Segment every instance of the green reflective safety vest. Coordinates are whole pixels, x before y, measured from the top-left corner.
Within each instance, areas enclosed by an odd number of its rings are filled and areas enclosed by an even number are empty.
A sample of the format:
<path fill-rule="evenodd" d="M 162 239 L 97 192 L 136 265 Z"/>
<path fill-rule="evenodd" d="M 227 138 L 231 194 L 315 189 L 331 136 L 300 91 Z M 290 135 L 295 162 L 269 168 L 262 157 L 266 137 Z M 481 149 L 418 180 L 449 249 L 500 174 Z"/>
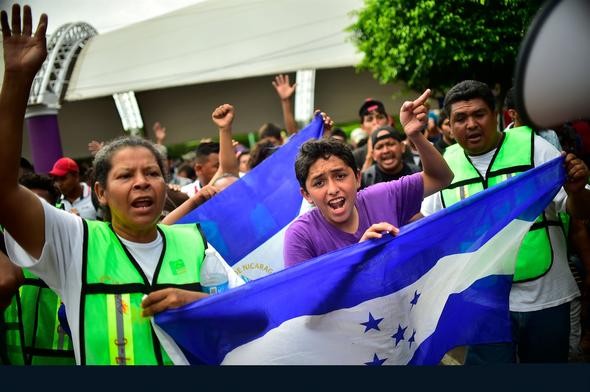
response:
<path fill-rule="evenodd" d="M 111 225 L 105 222 L 84 220 L 84 231 L 81 302 L 80 307 L 80 362 L 84 365 L 152 365 L 173 364 L 161 346 L 151 324 L 150 319 L 142 316 L 141 303 L 144 295 L 163 288 L 172 287 L 195 291 L 201 291 L 199 276 L 206 243 L 198 225 L 188 224 L 168 226 L 158 224 L 158 230 L 162 236 L 163 248 L 151 284 L 134 258 L 112 229 Z"/>
<path fill-rule="evenodd" d="M 26 281 L 19 289 L 19 293 L 13 297 L 12 303 L 5 311 L 4 315 L 6 331 L 6 349 L 10 363 L 14 365 L 74 365 L 75 361 L 72 341 L 60 324 L 58 317 L 58 310 L 61 303 L 60 299 L 42 280 L 26 269 L 22 269 Z"/>
<path fill-rule="evenodd" d="M 445 152 L 444 157 L 455 175 L 451 185 L 441 191 L 441 200 L 444 208 L 472 195 L 497 184 L 534 167 L 534 133 L 530 127 L 517 127 L 506 131 L 486 171 L 485 176 L 481 176 L 461 147 L 457 145 L 449 146 Z M 533 280 L 543 276 L 551 267 L 553 260 L 553 253 L 549 235 L 548 226 L 552 225 L 561 226 L 558 217 L 547 217 L 545 211 L 539 215 L 522 242 L 518 255 L 513 282 L 520 282 Z"/>

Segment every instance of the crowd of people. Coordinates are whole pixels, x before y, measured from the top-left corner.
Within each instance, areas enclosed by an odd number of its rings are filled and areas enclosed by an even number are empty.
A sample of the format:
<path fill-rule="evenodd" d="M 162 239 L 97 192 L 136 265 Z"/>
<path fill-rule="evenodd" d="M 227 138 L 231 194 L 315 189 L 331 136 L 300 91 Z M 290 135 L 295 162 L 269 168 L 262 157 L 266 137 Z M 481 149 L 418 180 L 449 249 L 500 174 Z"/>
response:
<path fill-rule="evenodd" d="M 267 122 L 259 129 L 258 141 L 251 149 L 233 141 L 231 128 L 237 111 L 230 103 L 215 107 L 210 118 L 218 129 L 218 142 L 203 139 L 193 154 L 178 162 L 168 159 L 165 145 L 166 129 L 160 122 L 153 125 L 155 143 L 141 137 L 122 137 L 107 142 L 92 140 L 88 147 L 94 158 L 92 168 L 85 170 L 69 156 L 58 159 L 48 175 L 37 173 L 21 153 L 23 121 L 30 87 L 47 54 L 45 38 L 47 15 L 42 15 L 34 33 L 30 7 L 14 5 L 10 24 L 6 11 L 1 13 L 4 53 L 4 80 L 0 96 L 0 180 L 4 187 L 0 197 L 0 223 L 3 237 L 0 246 L 0 364 L 69 364 L 154 365 L 172 363 L 153 330 L 149 316 L 207 297 L 201 290 L 199 272 L 208 244 L 197 224 L 175 224 L 180 218 L 245 176 L 284 144 L 299 130 L 292 111 L 292 99 L 297 87 L 284 75 L 278 75 L 272 82 L 282 105 L 284 128 Z M 465 360 L 467 364 L 530 362 L 563 362 L 580 359 L 584 349 L 590 351 L 587 294 L 589 287 L 590 250 L 589 246 L 590 190 L 588 183 L 588 122 L 581 121 L 552 130 L 533 129 L 521 121 L 510 90 L 504 104 L 509 125 L 503 128 L 492 89 L 480 81 L 460 81 L 447 92 L 441 110 L 430 110 L 430 90 L 401 106 L 397 123 L 381 101 L 368 98 L 359 109 L 359 127 L 348 135 L 323 112 L 324 136 L 301 145 L 294 169 L 303 197 L 315 207 L 298 217 L 285 232 L 284 257 L 286 268 L 348 245 L 398 233 L 401 226 L 433 213 L 563 154 L 567 176 L 566 183 L 527 234 L 519 252 L 510 298 L 514 342 L 469 346 Z M 234 275 L 234 286 L 245 283 Z"/>

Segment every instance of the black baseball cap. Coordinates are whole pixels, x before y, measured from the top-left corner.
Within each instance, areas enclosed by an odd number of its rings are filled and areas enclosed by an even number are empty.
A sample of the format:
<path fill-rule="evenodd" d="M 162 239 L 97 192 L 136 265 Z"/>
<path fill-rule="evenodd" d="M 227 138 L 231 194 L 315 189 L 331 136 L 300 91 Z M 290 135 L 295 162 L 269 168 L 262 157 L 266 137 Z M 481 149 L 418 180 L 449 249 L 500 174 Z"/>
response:
<path fill-rule="evenodd" d="M 371 134 L 372 145 L 374 146 L 378 141 L 389 138 L 395 138 L 398 142 L 402 142 L 406 137 L 406 135 L 390 126 L 381 126 Z M 385 130 L 388 133 L 384 133 Z M 379 136 L 377 135 L 382 134 Z"/>
<path fill-rule="evenodd" d="M 371 112 L 376 111 L 382 114 L 387 115 L 385 108 L 382 102 L 371 98 L 367 98 L 359 110 L 359 116 L 362 122 L 363 117 Z"/>

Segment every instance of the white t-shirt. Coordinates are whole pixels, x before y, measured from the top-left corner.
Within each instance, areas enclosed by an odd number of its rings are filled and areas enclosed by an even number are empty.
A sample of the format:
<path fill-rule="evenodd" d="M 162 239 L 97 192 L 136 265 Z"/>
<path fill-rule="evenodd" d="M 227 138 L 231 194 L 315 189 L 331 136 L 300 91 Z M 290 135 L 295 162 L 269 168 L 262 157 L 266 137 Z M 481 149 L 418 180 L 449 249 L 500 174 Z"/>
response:
<path fill-rule="evenodd" d="M 513 284 L 510 294 L 510 310 L 522 312 L 534 311 L 553 307 L 570 301 L 581 295 L 569 268 L 567 256 L 567 244 L 561 228 L 557 226 L 548 226 L 549 234 L 553 250 L 553 263 L 549 271 L 539 279 L 527 282 Z M 534 165 L 538 166 L 559 156 L 560 152 L 548 142 L 535 134 L 534 139 Z M 555 216 L 559 212 L 565 212 L 567 196 L 563 186 L 553 200 L 545 210 L 548 216 Z M 439 191 L 423 200 L 421 211 L 422 215 L 427 216 L 443 208 Z M 469 156 L 475 168 L 484 176 L 495 152 L 495 149 L 485 154 L 477 156 Z"/>
<path fill-rule="evenodd" d="M 40 258 L 36 259 L 31 256 L 14 241 L 9 232 L 5 231 L 5 242 L 8 255 L 11 260 L 21 267 L 25 267 L 38 276 L 53 290 L 60 296 L 66 308 L 67 318 L 72 334 L 76 362 L 80 364 L 79 315 L 81 289 L 83 234 L 83 227 L 82 218 L 53 207 L 41 199 L 45 216 L 45 243 Z M 136 243 L 120 238 L 137 261 L 147 278 L 151 283 L 162 249 L 162 236 L 158 233 L 157 238 L 149 243 Z M 229 287 L 235 287 L 245 283 L 225 262 L 225 267 L 228 274 Z"/>
<path fill-rule="evenodd" d="M 82 195 L 72 203 L 70 202 L 62 195 L 61 200 L 64 206 L 64 209 L 69 212 L 74 208 L 77 210 L 79 215 L 83 218 L 94 220 L 98 219 L 97 218 L 97 211 L 92 202 L 91 192 L 91 188 L 87 184 L 83 182 L 79 184 L 82 186 Z"/>
<path fill-rule="evenodd" d="M 182 186 L 180 191 L 186 194 L 190 197 L 191 197 L 199 191 L 202 187 L 200 183 L 199 179 L 198 179 L 193 182 L 187 185 Z"/>

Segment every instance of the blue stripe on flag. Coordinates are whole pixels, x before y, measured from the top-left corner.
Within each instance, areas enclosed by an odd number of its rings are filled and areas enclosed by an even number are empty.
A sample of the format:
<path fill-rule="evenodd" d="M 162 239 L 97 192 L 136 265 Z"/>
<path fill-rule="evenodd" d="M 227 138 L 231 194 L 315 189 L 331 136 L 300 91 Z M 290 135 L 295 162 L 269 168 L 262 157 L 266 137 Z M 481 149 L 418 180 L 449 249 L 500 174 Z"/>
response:
<path fill-rule="evenodd" d="M 299 215 L 302 201 L 299 184 L 295 177 L 294 164 L 299 148 L 304 142 L 312 138 L 321 138 L 323 130 L 323 118 L 318 114 L 309 125 L 297 133 L 284 145 L 245 176 L 208 201 L 180 219 L 177 223 L 190 223 L 199 222 L 208 240 L 223 257 L 229 265 L 233 265 L 274 235 Z"/>
<path fill-rule="evenodd" d="M 242 345 L 260 337 L 289 320 L 304 315 L 320 315 L 340 309 L 350 308 L 367 301 L 394 293 L 415 282 L 436 266 L 443 256 L 474 252 L 516 218 L 531 222 L 548 205 L 564 181 L 563 159 L 558 158 L 540 167 L 522 174 L 422 220 L 404 227 L 398 236 L 363 242 L 321 256 L 307 262 L 251 282 L 221 295 L 215 296 L 157 315 L 155 321 L 197 362 L 219 364 L 229 352 Z M 451 311 L 461 303 L 461 295 L 451 296 L 444 312 Z M 508 295 L 503 284 L 493 286 L 503 291 L 504 310 L 497 310 L 507 316 Z M 488 313 L 476 312 L 472 314 L 471 324 L 461 326 L 467 329 Z M 433 358 L 417 350 L 415 363 L 424 363 L 425 358 L 432 362 Z M 437 353 L 445 344 L 429 342 Z M 507 335 L 505 330 L 490 338 L 501 339 Z M 476 285 L 466 291 L 467 295 L 474 290 L 487 291 Z M 471 341 L 454 341 L 453 344 L 467 344 Z M 444 328 L 433 335 L 444 333 Z M 446 330 L 460 327 L 452 325 Z"/>
<path fill-rule="evenodd" d="M 434 333 L 419 346 L 409 364 L 416 365 L 436 365 L 445 354 L 452 348 L 466 344 L 478 344 L 511 341 L 511 324 L 507 300 L 512 284 L 512 275 L 492 275 L 479 280 L 463 292 L 449 296 L 441 317 Z"/>

